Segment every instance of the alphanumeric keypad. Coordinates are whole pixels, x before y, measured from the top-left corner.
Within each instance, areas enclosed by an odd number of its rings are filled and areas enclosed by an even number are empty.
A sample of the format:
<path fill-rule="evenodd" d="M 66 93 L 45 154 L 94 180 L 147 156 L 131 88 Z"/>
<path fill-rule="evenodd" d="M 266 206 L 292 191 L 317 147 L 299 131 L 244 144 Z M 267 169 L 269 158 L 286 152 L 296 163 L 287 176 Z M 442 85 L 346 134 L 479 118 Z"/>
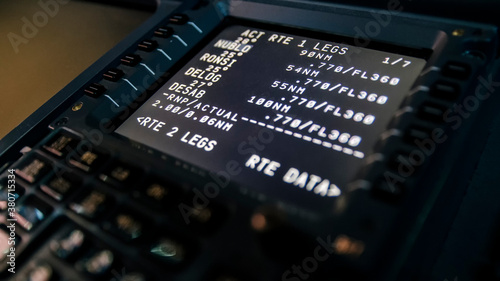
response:
<path fill-rule="evenodd" d="M 55 132 L 45 141 L 26 152 L 24 157 L 9 169 L 14 169 L 17 180 L 15 192 L 10 195 L 6 176 L 0 177 L 0 214 L 6 218 L 15 220 L 16 232 L 12 239 L 8 224 L 0 224 L 0 260 L 9 253 L 11 240 L 31 251 L 25 254 L 21 246 L 16 254 L 27 255 L 28 263 L 21 263 L 18 280 L 63 281 L 75 275 L 75 280 L 118 280 L 135 281 L 158 280 L 157 275 L 143 269 L 144 265 L 174 275 L 196 258 L 200 247 L 200 241 L 193 233 L 212 231 L 225 218 L 226 212 L 217 202 L 211 202 L 206 206 L 185 204 L 192 198 L 186 195 L 189 184 L 184 184 L 173 178 L 166 178 L 149 168 L 122 158 L 109 148 L 92 144 L 69 132 L 62 130 Z M 179 206 L 188 206 L 190 224 L 184 221 Z M 10 196 L 16 203 L 14 211 L 7 211 Z M 141 267 L 130 261 L 134 259 L 142 261 Z M 29 257 L 35 253 L 44 258 L 33 259 Z M 5 272 L 5 266 L 0 271 Z"/>

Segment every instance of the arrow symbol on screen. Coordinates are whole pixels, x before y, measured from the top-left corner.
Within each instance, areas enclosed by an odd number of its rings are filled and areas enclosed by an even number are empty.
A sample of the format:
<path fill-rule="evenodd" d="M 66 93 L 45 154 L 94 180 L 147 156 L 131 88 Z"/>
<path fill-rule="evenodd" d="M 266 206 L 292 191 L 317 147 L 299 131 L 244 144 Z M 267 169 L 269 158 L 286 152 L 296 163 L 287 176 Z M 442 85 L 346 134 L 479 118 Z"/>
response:
<path fill-rule="evenodd" d="M 140 124 L 142 121 L 143 121 L 145 117 L 138 117 L 137 119 Z"/>

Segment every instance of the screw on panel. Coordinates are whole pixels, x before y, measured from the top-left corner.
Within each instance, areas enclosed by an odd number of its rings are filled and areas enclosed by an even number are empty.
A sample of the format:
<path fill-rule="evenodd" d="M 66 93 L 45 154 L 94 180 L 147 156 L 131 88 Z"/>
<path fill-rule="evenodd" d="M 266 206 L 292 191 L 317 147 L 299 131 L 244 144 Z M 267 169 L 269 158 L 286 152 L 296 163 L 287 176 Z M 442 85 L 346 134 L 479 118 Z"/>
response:
<path fill-rule="evenodd" d="M 79 111 L 83 106 L 83 102 L 80 102 L 76 104 L 72 107 L 72 111 Z"/>

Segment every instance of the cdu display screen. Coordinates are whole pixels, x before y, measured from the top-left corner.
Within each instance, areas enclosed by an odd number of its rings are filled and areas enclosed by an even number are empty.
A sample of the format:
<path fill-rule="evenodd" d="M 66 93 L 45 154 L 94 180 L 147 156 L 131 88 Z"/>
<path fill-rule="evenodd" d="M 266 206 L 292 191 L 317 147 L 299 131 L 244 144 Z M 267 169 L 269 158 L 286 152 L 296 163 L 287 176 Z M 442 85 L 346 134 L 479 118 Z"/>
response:
<path fill-rule="evenodd" d="M 343 44 L 233 24 L 222 31 L 172 77 L 117 129 L 118 134 L 215 173 L 225 173 L 230 179 L 259 192 L 319 210 L 332 206 L 332 200 L 343 192 L 367 157 L 373 152 L 374 146 L 425 65 L 424 59 Z"/>

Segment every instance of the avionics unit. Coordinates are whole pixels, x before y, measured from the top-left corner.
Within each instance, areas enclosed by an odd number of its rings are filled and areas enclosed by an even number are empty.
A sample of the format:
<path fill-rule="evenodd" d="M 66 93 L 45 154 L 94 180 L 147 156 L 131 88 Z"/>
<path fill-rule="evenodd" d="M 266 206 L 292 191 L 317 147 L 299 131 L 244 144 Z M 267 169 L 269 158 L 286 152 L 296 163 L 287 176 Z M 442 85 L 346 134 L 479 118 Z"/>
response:
<path fill-rule="evenodd" d="M 21 258 L 21 274 L 28 274 L 43 264 L 61 277 L 78 276 L 78 280 L 113 277 L 113 272 L 128 272 L 154 280 L 403 280 L 423 280 L 432 275 L 432 266 L 424 261 L 438 258 L 440 250 L 428 241 L 444 238 L 454 216 L 437 211 L 451 194 L 463 193 L 470 173 L 461 163 L 474 164 L 474 151 L 463 149 L 469 134 L 480 140 L 486 136 L 473 124 L 490 122 L 484 115 L 489 109 L 471 111 L 464 119 L 455 105 L 475 99 L 478 103 L 491 97 L 484 93 L 496 51 L 496 29 L 490 26 L 403 14 L 401 2 L 391 1 L 386 11 L 370 11 L 346 6 L 296 1 L 187 1 L 167 16 L 162 15 L 163 3 L 153 19 L 79 77 L 29 119 L 0 143 L 3 171 L 0 191 L 5 192 L 12 178 L 17 178 L 17 214 L 2 213 L 3 224 L 12 218 L 29 222 L 17 228 L 18 242 L 16 254 Z M 1 264 L 4 275 L 9 277 L 8 264 Z M 426 230 L 440 225 L 431 238 Z M 449 211 L 458 208 L 458 204 L 449 204 Z"/>

